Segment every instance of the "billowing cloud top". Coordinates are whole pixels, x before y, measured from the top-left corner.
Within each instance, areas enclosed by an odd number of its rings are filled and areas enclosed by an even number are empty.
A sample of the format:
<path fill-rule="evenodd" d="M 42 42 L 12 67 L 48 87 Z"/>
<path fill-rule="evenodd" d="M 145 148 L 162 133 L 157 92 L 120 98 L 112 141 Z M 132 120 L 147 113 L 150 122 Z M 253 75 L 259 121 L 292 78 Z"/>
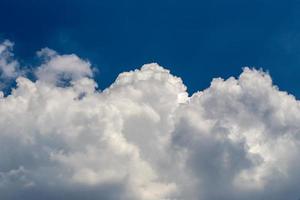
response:
<path fill-rule="evenodd" d="M 75 55 L 60 55 L 49 49 L 44 49 L 37 53 L 42 59 L 42 64 L 34 69 L 37 80 L 33 81 L 18 72 L 20 67 L 17 61 L 13 60 L 11 52 L 12 43 L 6 41 L 0 47 L 0 67 L 3 84 L 7 78 L 16 77 L 17 86 L 8 97 L 0 94 L 0 199 L 10 200 L 37 199 L 63 199 L 148 200 L 236 200 L 269 199 L 276 200 L 300 198 L 300 157 L 300 106 L 298 101 L 292 96 L 272 85 L 271 77 L 266 73 L 253 69 L 245 68 L 239 78 L 230 78 L 226 80 L 219 78 L 213 80 L 210 87 L 189 97 L 185 86 L 180 78 L 174 76 L 167 70 L 155 63 L 144 65 L 141 69 L 122 73 L 110 87 L 103 91 L 96 90 L 97 85 L 93 79 L 91 64 Z"/>

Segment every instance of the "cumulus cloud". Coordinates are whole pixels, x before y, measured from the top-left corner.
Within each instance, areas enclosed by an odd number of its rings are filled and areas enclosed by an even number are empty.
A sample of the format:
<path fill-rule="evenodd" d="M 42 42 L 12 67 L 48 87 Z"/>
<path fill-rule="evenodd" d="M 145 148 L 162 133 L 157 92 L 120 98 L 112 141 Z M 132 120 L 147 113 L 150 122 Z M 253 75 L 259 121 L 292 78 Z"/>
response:
<path fill-rule="evenodd" d="M 112 85 L 103 91 L 96 90 L 97 85 L 93 78 L 91 64 L 75 55 L 60 55 L 56 52 L 46 48 L 37 53 L 42 58 L 42 64 L 35 68 L 36 81 L 18 75 L 16 87 L 9 96 L 0 95 L 0 198 L 10 200 L 33 199 L 81 199 L 164 200 L 168 199 L 185 200 L 205 200 L 296 199 L 300 197 L 299 185 L 300 181 L 299 163 L 300 141 L 300 104 L 293 96 L 281 91 L 272 84 L 271 78 L 267 73 L 253 69 L 245 68 L 239 77 L 225 80 L 218 78 L 213 80 L 209 88 L 189 96 L 181 79 L 171 74 L 170 71 L 154 63 L 145 65 L 134 71 L 121 73 Z"/>
<path fill-rule="evenodd" d="M 82 60 L 78 56 L 74 54 L 66 55 L 58 55 L 53 49 L 45 48 L 37 52 L 37 55 L 44 60 L 43 64 L 36 69 L 36 74 L 39 80 L 50 83 L 57 84 L 64 83 L 64 81 L 68 81 L 77 80 L 87 76 L 92 76 L 91 64 L 87 61 Z"/>
<path fill-rule="evenodd" d="M 19 70 L 20 65 L 18 61 L 14 59 L 14 55 L 12 52 L 14 44 L 10 41 L 8 40 L 4 40 L 0 45 L 0 78 L 1 82 L 7 82 L 7 81 L 16 77 L 21 74 L 20 69 Z M 0 84 L 0 89 L 4 87 L 4 84 Z"/>

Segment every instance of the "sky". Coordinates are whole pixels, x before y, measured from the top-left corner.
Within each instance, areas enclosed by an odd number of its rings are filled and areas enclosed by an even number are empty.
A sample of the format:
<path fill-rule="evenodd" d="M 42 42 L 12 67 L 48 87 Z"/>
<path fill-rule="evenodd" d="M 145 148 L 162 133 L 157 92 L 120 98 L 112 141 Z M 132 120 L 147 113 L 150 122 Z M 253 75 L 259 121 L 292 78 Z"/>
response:
<path fill-rule="evenodd" d="M 0 0 L 0 200 L 82 200 L 254 200 L 298 200 L 300 196 L 300 106 L 298 84 L 298 14 L 299 6 L 297 1 L 174 1 L 63 1 L 32 1 Z"/>
<path fill-rule="evenodd" d="M 94 0 L 56 0 L 46 1 L 30 0 L 26 1 L 14 0 L 1 0 L 0 27 L 0 38 L 9 39 L 16 43 L 15 48 L 15 54 L 26 64 L 31 63 L 35 52 L 45 47 L 49 47 L 61 53 L 75 53 L 90 61 L 100 71 L 95 75 L 101 89 L 108 87 L 116 78 L 120 72 L 137 68 L 146 63 L 156 62 L 169 69 L 176 75 L 182 77 L 190 93 L 208 87 L 212 78 L 221 77 L 237 76 L 245 66 L 265 69 L 271 74 L 276 85 L 299 97 L 300 93 L 297 87 L 300 83 L 299 72 L 299 40 L 300 27 L 299 16 L 300 2 L 296 0 L 287 1 L 261 0 L 244 0 L 240 1 L 232 0 L 225 1 L 215 0 L 211 1 L 195 0 L 182 1 L 174 0 L 155 1 L 133 0 L 128 1 Z"/>

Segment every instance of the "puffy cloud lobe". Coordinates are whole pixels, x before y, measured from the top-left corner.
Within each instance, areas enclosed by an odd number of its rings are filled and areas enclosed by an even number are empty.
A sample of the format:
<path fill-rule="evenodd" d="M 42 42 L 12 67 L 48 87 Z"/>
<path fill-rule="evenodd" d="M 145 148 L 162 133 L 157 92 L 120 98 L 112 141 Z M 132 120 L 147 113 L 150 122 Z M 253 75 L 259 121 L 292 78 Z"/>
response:
<path fill-rule="evenodd" d="M 92 72 L 91 65 L 88 61 L 84 61 L 74 54 L 66 55 L 58 55 L 55 51 L 48 48 L 44 48 L 36 54 L 43 59 L 44 59 L 44 63 L 37 68 L 36 74 L 39 80 L 49 83 L 58 84 L 62 84 L 69 81 L 81 79 L 83 77 L 92 76 Z"/>
<path fill-rule="evenodd" d="M 122 73 L 110 87 L 101 92 L 96 89 L 97 85 L 92 78 L 92 70 L 90 64 L 75 55 L 59 55 L 51 49 L 44 49 L 38 54 L 44 58 L 43 64 L 36 69 L 37 81 L 32 81 L 25 77 L 18 77 L 16 87 L 9 96 L 0 98 L 0 198 L 9 200 L 24 199 L 70 199 L 136 199 L 143 200 L 166 199 L 190 200 L 243 199 L 296 199 L 300 197 L 298 187 L 300 183 L 299 162 L 299 150 L 300 110 L 299 103 L 293 96 L 279 90 L 272 83 L 271 76 L 261 71 L 245 68 L 239 78 L 214 79 L 210 87 L 189 97 L 181 79 L 172 75 L 169 71 L 154 63 L 145 65 L 141 69 Z M 65 79 L 65 75 L 70 84 L 61 84 Z"/>
<path fill-rule="evenodd" d="M 173 144 L 186 151 L 186 165 L 193 175 L 198 188 L 201 188 L 196 195 L 203 199 L 295 199 L 299 198 L 299 192 L 297 188 L 299 183 L 299 167 L 297 155 L 299 151 L 299 102 L 292 96 L 278 90 L 272 83 L 270 76 L 260 71 L 245 68 L 239 79 L 229 78 L 228 80 L 214 79 L 209 88 L 192 96 L 188 104 L 178 108 L 177 121 L 178 125 L 173 135 Z"/>

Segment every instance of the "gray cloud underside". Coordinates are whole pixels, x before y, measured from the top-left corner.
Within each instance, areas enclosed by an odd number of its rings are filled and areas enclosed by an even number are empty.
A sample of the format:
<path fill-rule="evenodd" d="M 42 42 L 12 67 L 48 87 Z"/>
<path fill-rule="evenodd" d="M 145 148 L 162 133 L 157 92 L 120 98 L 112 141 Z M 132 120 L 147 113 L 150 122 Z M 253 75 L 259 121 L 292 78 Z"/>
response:
<path fill-rule="evenodd" d="M 11 53 L 12 43 L 7 41 L 0 45 L 0 70 L 3 84 L 9 79 L 16 76 L 17 86 L 8 97 L 0 94 L 0 199 L 10 200 L 37 199 L 47 199 L 132 200 L 261 200 L 265 199 L 280 200 L 296 200 L 300 198 L 300 156 L 300 104 L 293 96 L 278 90 L 267 73 L 253 69 L 245 68 L 239 77 L 225 80 L 218 78 L 213 80 L 210 87 L 189 97 L 185 86 L 180 78 L 174 76 L 167 70 L 154 63 L 145 65 L 138 70 L 121 73 L 113 84 L 104 91 L 96 90 L 97 85 L 93 79 L 93 70 L 90 63 L 74 55 L 61 55 L 47 48 L 37 52 L 43 63 L 35 68 L 36 81 L 29 80 L 23 73 L 19 73 L 20 66 Z"/>

